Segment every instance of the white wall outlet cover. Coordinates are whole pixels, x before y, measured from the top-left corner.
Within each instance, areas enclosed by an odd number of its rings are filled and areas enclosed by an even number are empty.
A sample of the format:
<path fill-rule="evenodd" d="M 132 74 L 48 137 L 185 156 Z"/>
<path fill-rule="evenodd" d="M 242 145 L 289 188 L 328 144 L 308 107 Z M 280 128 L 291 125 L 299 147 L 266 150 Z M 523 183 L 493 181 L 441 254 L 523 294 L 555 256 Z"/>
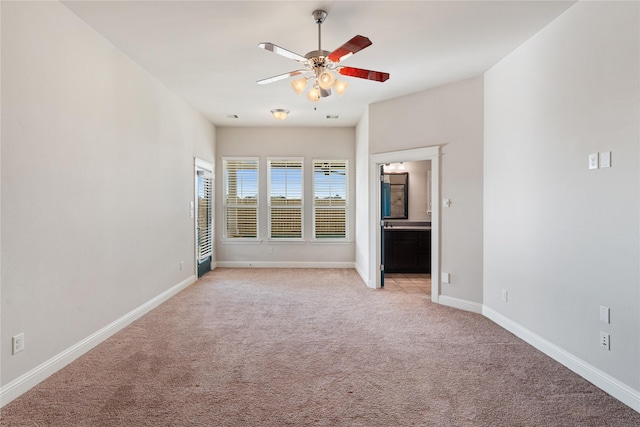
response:
<path fill-rule="evenodd" d="M 589 169 L 598 169 L 598 153 L 591 153 L 589 156 Z"/>
<path fill-rule="evenodd" d="M 441 279 L 442 283 L 450 283 L 450 274 L 448 273 L 442 273 L 441 275 Z"/>
<path fill-rule="evenodd" d="M 599 153 L 599 164 L 600 168 L 610 168 L 611 166 L 611 152 L 601 152 L 603 153 Z"/>
<path fill-rule="evenodd" d="M 609 308 L 604 306 L 600 306 L 600 321 L 601 321 L 608 324 L 610 323 L 610 310 Z"/>
<path fill-rule="evenodd" d="M 443 206 L 446 207 L 450 207 L 452 202 L 451 203 L 451 199 L 447 198 L 445 199 L 443 199 Z"/>
<path fill-rule="evenodd" d="M 25 346 L 25 342 L 24 333 L 21 333 L 17 335 L 12 337 L 12 354 L 16 354 L 24 350 Z"/>

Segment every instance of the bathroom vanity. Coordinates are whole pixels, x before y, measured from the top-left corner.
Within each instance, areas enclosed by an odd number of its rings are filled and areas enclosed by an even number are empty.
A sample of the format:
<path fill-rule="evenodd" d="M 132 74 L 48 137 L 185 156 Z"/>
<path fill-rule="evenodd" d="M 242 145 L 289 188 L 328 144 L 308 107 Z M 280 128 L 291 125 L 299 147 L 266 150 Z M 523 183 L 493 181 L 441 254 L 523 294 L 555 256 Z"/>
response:
<path fill-rule="evenodd" d="M 431 273 L 431 222 L 403 221 L 386 221 L 384 229 L 384 271 L 388 273 Z"/>

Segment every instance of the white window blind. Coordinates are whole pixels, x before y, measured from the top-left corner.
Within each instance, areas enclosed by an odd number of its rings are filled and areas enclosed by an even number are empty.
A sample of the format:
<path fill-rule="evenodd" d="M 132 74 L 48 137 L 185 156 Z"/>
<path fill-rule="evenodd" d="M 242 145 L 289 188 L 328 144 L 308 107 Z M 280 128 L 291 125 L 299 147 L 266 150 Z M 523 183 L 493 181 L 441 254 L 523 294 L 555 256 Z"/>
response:
<path fill-rule="evenodd" d="M 209 172 L 201 170 L 197 170 L 198 188 L 198 211 L 197 215 L 198 227 L 198 262 L 208 259 L 212 254 L 212 203 L 213 177 Z"/>
<path fill-rule="evenodd" d="M 223 166 L 225 194 L 224 200 L 225 222 L 225 238 L 258 238 L 258 159 L 223 159 Z"/>
<path fill-rule="evenodd" d="M 348 162 L 344 160 L 314 160 L 313 164 L 314 220 L 314 238 L 319 239 L 347 239 L 347 172 Z"/>
<path fill-rule="evenodd" d="M 276 239 L 303 239 L 303 163 L 302 159 L 268 159 L 269 189 L 269 238 Z"/>

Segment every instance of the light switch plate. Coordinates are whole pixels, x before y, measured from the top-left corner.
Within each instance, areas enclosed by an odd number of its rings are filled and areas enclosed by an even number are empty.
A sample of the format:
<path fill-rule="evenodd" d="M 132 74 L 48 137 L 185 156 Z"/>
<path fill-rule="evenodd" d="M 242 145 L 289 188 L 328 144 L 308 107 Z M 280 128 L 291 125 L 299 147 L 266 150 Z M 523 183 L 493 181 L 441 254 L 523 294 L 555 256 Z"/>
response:
<path fill-rule="evenodd" d="M 601 321 L 608 324 L 610 323 L 610 310 L 609 308 L 604 306 L 600 306 L 600 321 Z"/>
<path fill-rule="evenodd" d="M 589 169 L 598 169 L 598 153 L 591 153 L 589 156 Z"/>
<path fill-rule="evenodd" d="M 442 283 L 448 284 L 449 282 L 450 284 L 450 274 L 448 273 L 442 273 L 441 275 Z"/>
<path fill-rule="evenodd" d="M 611 152 L 602 152 L 600 153 L 599 154 L 599 167 L 602 168 L 610 168 L 611 166 Z"/>

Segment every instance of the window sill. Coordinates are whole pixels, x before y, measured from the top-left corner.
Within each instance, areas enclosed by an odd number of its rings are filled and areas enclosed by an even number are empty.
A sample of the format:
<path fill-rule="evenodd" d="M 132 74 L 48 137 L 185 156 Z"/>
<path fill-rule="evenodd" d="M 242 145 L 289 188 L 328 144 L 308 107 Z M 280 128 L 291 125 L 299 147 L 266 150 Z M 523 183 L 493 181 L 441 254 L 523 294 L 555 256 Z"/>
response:
<path fill-rule="evenodd" d="M 350 244 L 353 242 L 349 239 L 313 239 L 310 244 Z"/>
<path fill-rule="evenodd" d="M 298 239 L 268 239 L 265 241 L 269 244 L 298 244 L 303 245 L 307 243 L 307 241 L 306 240 Z"/>
<path fill-rule="evenodd" d="M 245 238 L 223 238 L 221 241 L 222 244 L 261 244 L 262 240 L 261 239 Z"/>

